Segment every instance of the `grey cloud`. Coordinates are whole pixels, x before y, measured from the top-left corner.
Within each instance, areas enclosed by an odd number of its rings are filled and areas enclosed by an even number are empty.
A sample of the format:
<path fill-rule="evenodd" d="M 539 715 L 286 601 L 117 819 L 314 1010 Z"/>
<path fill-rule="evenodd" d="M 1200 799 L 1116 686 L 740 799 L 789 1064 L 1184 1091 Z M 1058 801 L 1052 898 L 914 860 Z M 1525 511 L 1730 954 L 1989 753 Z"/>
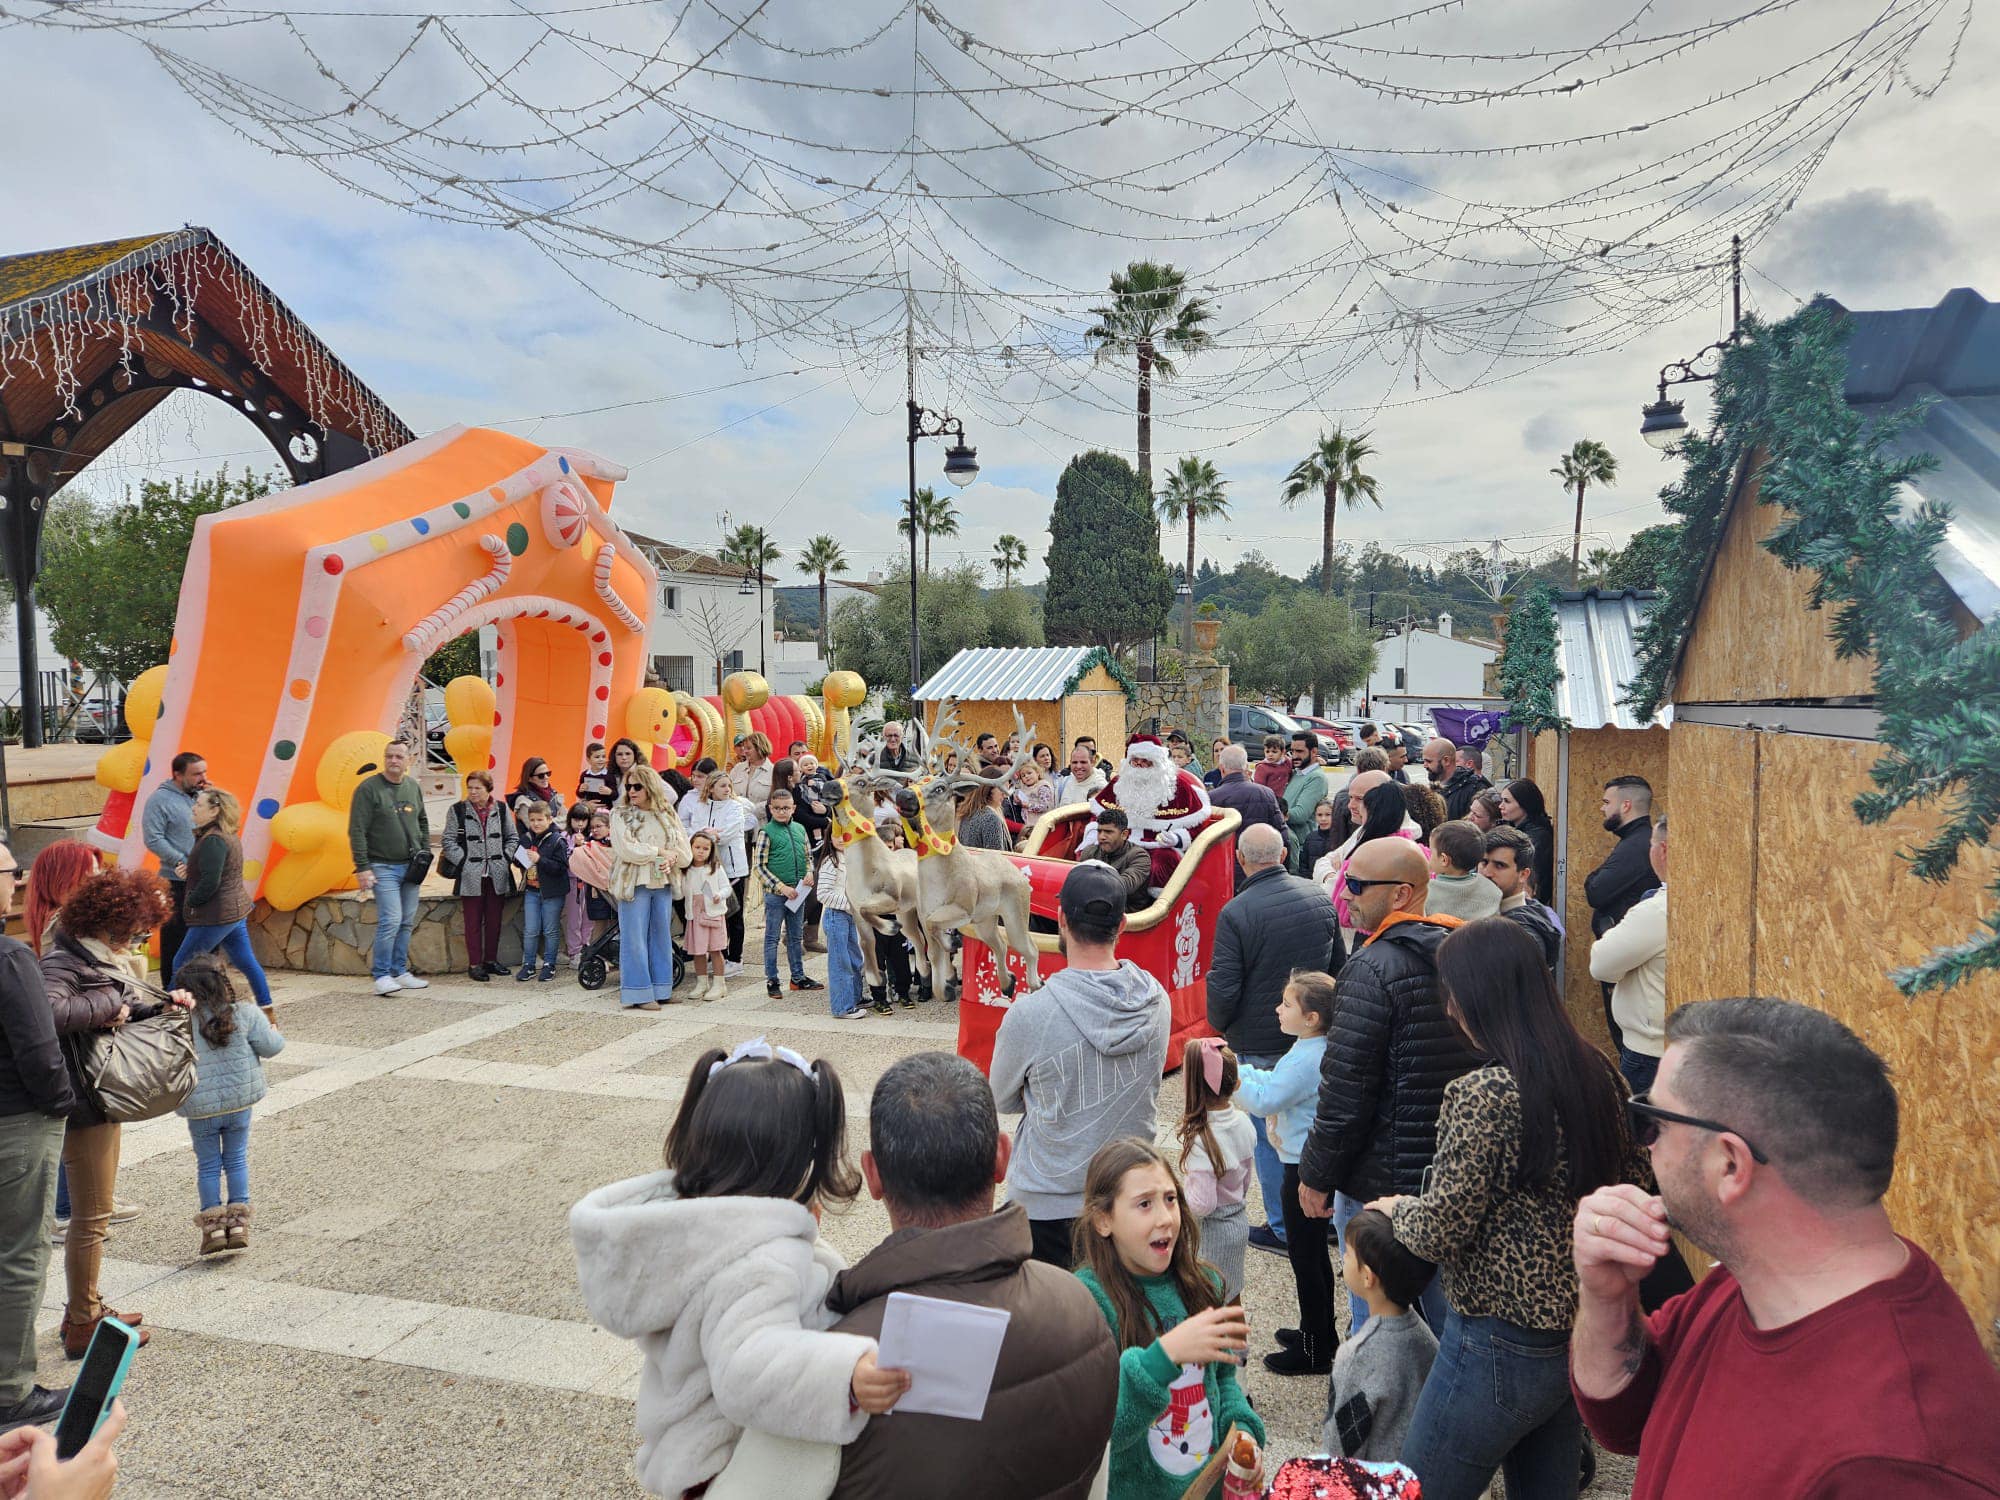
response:
<path fill-rule="evenodd" d="M 1823 291 L 1853 308 L 1932 304 L 1954 285 L 1963 284 L 1967 271 L 1960 252 L 1958 228 L 1952 217 L 1929 198 L 1897 196 L 1882 188 L 1864 188 L 1800 206 L 1780 222 L 1752 263 L 1760 261 L 1774 279 L 1804 298 Z"/>

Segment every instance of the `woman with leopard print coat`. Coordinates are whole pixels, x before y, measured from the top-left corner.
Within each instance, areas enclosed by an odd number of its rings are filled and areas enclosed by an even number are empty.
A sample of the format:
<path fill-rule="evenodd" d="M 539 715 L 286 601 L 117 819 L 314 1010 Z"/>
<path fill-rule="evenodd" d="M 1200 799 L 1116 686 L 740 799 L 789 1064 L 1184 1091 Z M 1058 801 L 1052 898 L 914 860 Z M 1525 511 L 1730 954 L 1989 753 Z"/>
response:
<path fill-rule="evenodd" d="M 1579 1292 L 1569 1244 L 1577 1201 L 1603 1185 L 1627 1180 L 1652 1188 L 1651 1168 L 1626 1124 L 1626 1086 L 1612 1063 L 1585 1040 L 1570 1022 L 1533 938 L 1503 917 L 1466 923 L 1438 947 L 1438 973 L 1450 1016 L 1488 1062 L 1445 1088 L 1433 1169 L 1425 1193 L 1371 1204 L 1388 1211 L 1399 1243 L 1441 1266 L 1451 1308 L 1401 1456 L 1418 1475 L 1426 1500 L 1478 1500 L 1499 1468 L 1510 1500 L 1571 1500 L 1578 1492 L 1582 1425 L 1568 1385 L 1568 1348 Z"/>

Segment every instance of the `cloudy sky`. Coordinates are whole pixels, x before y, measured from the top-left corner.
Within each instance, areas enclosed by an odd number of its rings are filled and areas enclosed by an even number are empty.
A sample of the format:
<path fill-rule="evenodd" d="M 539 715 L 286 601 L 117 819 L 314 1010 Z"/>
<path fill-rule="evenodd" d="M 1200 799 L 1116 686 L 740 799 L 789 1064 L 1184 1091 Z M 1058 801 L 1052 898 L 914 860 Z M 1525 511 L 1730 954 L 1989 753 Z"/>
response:
<path fill-rule="evenodd" d="M 1916 40 L 1815 164 L 1781 146 L 1842 77 L 1813 90 L 1885 0 L 1764 0 L 1663 8 L 1538 0 L 1487 23 L 1456 10 L 1306 52 L 1257 47 L 1283 29 L 1324 30 L 1327 16 L 1196 2 L 930 6 L 763 4 L 565 6 L 556 33 L 529 19 L 551 0 L 473 0 L 447 34 L 383 3 L 367 18 L 322 15 L 190 31 L 0 27 L 10 80 L 9 166 L 0 177 L 0 255 L 199 223 L 213 230 L 419 432 L 464 422 L 592 448 L 632 468 L 616 507 L 637 530 L 710 544 L 721 516 L 767 524 L 788 549 L 825 530 L 863 572 L 889 564 L 904 487 L 901 322 L 880 272 L 900 263 L 922 289 L 919 396 L 963 412 L 985 472 L 960 498 L 964 533 L 937 550 L 985 560 L 1002 531 L 1022 535 L 1041 578 L 1055 477 L 1084 445 L 1132 453 L 1129 377 L 1082 356 L 1089 293 L 1125 262 L 1151 253 L 1217 286 L 1219 349 L 1159 400 L 1154 466 L 1200 451 L 1229 479 L 1233 513 L 1201 546 L 1224 566 L 1253 547 L 1296 573 L 1317 556 L 1317 510 L 1281 507 L 1281 478 L 1324 426 L 1370 430 L 1383 507 L 1342 515 L 1343 537 L 1428 552 L 1494 537 L 1520 552 L 1566 540 L 1571 504 L 1546 471 L 1577 437 L 1604 440 L 1621 460 L 1620 484 L 1591 498 L 1590 542 L 1611 543 L 1656 520 L 1663 463 L 1635 434 L 1657 368 L 1725 332 L 1724 285 L 1713 266 L 1733 226 L 1752 229 L 1746 300 L 1774 318 L 1818 290 L 1859 308 L 1932 304 L 1950 287 L 2000 288 L 2000 206 L 1984 185 L 2000 132 L 1976 82 L 2000 65 L 2000 22 L 1939 0 L 1897 0 L 1889 12 Z M 213 402 L 177 397 L 96 466 L 94 484 L 268 460 L 252 428 Z M 338 182 L 299 156 L 309 113 L 321 144 L 422 117 L 422 153 L 328 154 Z M 1735 154 L 1719 179 L 1682 195 L 1655 161 L 1732 130 Z M 1614 178 L 1626 184 L 1598 262 L 1582 216 L 1547 209 Z M 1713 19 L 1767 13 L 1646 67 L 1624 65 Z M 919 142 L 888 170 L 924 182 L 921 203 L 881 191 L 880 170 L 904 141 Z M 1491 147 L 1594 135 L 1606 142 L 1504 156 Z M 1084 98 L 1112 101 L 1097 133 L 1075 125 Z M 216 0 L 211 20 L 249 20 L 249 0 Z M 924 445 L 919 480 L 937 480 L 943 445 Z M 594 163 L 646 161 L 578 187 Z M 733 135 L 738 155 L 704 148 L 703 131 Z M 1341 5 L 1340 23 L 1389 8 Z M 1931 92 L 1957 38 L 1956 72 Z"/>

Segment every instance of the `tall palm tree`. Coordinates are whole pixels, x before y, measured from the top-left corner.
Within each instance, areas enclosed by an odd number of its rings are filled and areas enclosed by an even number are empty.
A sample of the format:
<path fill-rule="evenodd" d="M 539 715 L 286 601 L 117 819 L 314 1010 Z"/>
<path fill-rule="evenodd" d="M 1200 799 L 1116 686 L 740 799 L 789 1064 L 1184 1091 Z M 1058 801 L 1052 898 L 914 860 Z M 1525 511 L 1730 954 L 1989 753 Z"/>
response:
<path fill-rule="evenodd" d="M 1212 344 L 1212 335 L 1202 326 L 1213 315 L 1212 303 L 1189 292 L 1185 273 L 1171 265 L 1136 261 L 1109 279 L 1113 302 L 1090 310 L 1098 321 L 1085 331 L 1085 340 L 1094 345 L 1100 362 L 1130 354 L 1135 357 L 1137 372 L 1137 469 L 1150 499 L 1153 492 L 1151 477 L 1151 418 L 1153 381 L 1172 381 L 1179 373 L 1179 360 L 1200 353 Z"/>
<path fill-rule="evenodd" d="M 1323 499 L 1322 552 L 1319 587 L 1322 595 L 1331 595 L 1333 579 L 1333 546 L 1337 508 L 1342 503 L 1353 509 L 1363 497 L 1381 507 L 1376 479 L 1361 468 L 1374 454 L 1366 432 L 1349 437 L 1337 426 L 1330 434 L 1322 432 L 1314 449 L 1294 467 L 1286 479 L 1281 501 L 1288 507 L 1315 493 Z"/>
<path fill-rule="evenodd" d="M 743 567 L 746 572 L 760 572 L 781 558 L 782 550 L 757 524 L 743 523 L 726 533 L 718 555 L 722 561 Z"/>
<path fill-rule="evenodd" d="M 817 575 L 819 611 L 819 649 L 822 660 L 829 657 L 829 624 L 827 582 L 829 574 L 837 575 L 849 572 L 849 564 L 839 543 L 830 536 L 822 534 L 811 539 L 798 556 L 800 571 Z"/>
<path fill-rule="evenodd" d="M 1157 513 L 1164 522 L 1176 525 L 1184 519 L 1187 527 L 1186 579 L 1190 590 L 1186 601 L 1183 646 L 1190 651 L 1193 647 L 1193 606 L 1192 585 L 1195 567 L 1197 521 L 1223 518 L 1227 513 L 1226 484 L 1211 461 L 1190 456 L 1183 458 L 1169 474 L 1159 493 L 1156 504 Z"/>
<path fill-rule="evenodd" d="M 931 567 L 931 541 L 933 536 L 954 536 L 959 534 L 959 516 L 948 497 L 941 497 L 927 485 L 916 492 L 916 525 L 923 538 L 923 574 L 928 577 Z M 911 517 L 906 513 L 897 522 L 898 535 L 908 538 L 911 533 Z"/>
<path fill-rule="evenodd" d="M 1011 587 L 1014 573 L 1025 566 L 1028 559 L 1028 547 L 1022 539 L 1012 534 L 1002 534 L 995 543 L 993 559 L 995 569 L 1001 575 L 1003 588 Z"/>
<path fill-rule="evenodd" d="M 1587 485 L 1612 485 L 1616 483 L 1617 460 L 1605 445 L 1594 440 L 1581 439 L 1550 473 L 1563 481 L 1565 489 L 1575 488 L 1576 499 L 1570 579 L 1571 589 L 1578 585 L 1584 498 Z"/>

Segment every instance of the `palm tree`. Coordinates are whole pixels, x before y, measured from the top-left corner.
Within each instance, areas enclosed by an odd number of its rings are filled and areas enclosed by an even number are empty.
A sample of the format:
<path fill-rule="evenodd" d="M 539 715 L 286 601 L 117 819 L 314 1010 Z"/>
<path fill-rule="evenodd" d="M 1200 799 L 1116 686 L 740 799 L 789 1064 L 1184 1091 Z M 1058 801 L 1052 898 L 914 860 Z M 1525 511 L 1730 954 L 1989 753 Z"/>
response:
<path fill-rule="evenodd" d="M 1333 579 L 1333 545 L 1337 508 L 1341 502 L 1352 508 L 1364 497 L 1381 507 L 1376 479 L 1362 469 L 1362 463 L 1375 456 L 1365 432 L 1349 438 L 1338 426 L 1329 434 L 1322 432 L 1314 449 L 1288 474 L 1281 499 L 1287 507 L 1314 493 L 1323 498 L 1322 555 L 1319 586 L 1321 594 L 1331 595 Z"/>
<path fill-rule="evenodd" d="M 1203 326 L 1214 310 L 1206 299 L 1189 294 L 1185 273 L 1170 265 L 1136 261 L 1109 279 L 1113 302 L 1091 310 L 1098 321 L 1085 331 L 1085 341 L 1095 345 L 1099 362 L 1129 354 L 1135 356 L 1137 372 L 1137 468 L 1150 500 L 1153 490 L 1151 479 L 1151 410 L 1153 381 L 1172 381 L 1179 372 L 1178 359 L 1196 355 L 1211 346 L 1212 337 Z"/>
<path fill-rule="evenodd" d="M 1611 485 L 1616 483 L 1617 460 L 1605 445 L 1594 440 L 1583 439 L 1577 441 L 1551 474 L 1563 480 L 1565 490 L 1574 487 L 1576 499 L 1570 579 L 1571 589 L 1578 585 L 1585 488 L 1590 484 Z"/>
<path fill-rule="evenodd" d="M 1028 559 L 1028 548 L 1023 540 L 1012 534 L 1002 534 L 995 543 L 993 559 L 996 571 L 1001 575 L 1003 588 L 1011 587 L 1014 573 L 1025 566 Z"/>
<path fill-rule="evenodd" d="M 1227 513 L 1228 502 L 1224 494 L 1226 486 L 1212 462 L 1191 456 L 1183 458 L 1169 474 L 1158 495 L 1156 509 L 1163 522 L 1176 524 L 1185 519 L 1187 529 L 1186 580 L 1189 586 L 1184 625 L 1184 649 L 1193 650 L 1193 604 L 1192 585 L 1195 567 L 1197 521 L 1223 518 Z"/>
<path fill-rule="evenodd" d="M 799 555 L 798 564 L 801 572 L 817 574 L 819 611 L 819 651 L 823 660 L 829 656 L 828 633 L 829 626 L 827 582 L 829 574 L 838 575 L 849 571 L 849 564 L 838 542 L 830 536 L 822 534 L 811 539 Z"/>
<path fill-rule="evenodd" d="M 722 561 L 743 567 L 746 572 L 759 572 L 781 558 L 781 548 L 774 542 L 770 541 L 763 528 L 755 524 L 745 523 L 726 533 L 719 554 Z"/>
<path fill-rule="evenodd" d="M 929 486 L 917 490 L 915 521 L 923 539 L 923 574 L 928 577 L 931 564 L 930 552 L 932 536 L 956 536 L 959 532 L 959 516 L 948 497 L 940 497 Z M 897 523 L 898 534 L 907 538 L 911 533 L 911 517 L 906 513 Z"/>

